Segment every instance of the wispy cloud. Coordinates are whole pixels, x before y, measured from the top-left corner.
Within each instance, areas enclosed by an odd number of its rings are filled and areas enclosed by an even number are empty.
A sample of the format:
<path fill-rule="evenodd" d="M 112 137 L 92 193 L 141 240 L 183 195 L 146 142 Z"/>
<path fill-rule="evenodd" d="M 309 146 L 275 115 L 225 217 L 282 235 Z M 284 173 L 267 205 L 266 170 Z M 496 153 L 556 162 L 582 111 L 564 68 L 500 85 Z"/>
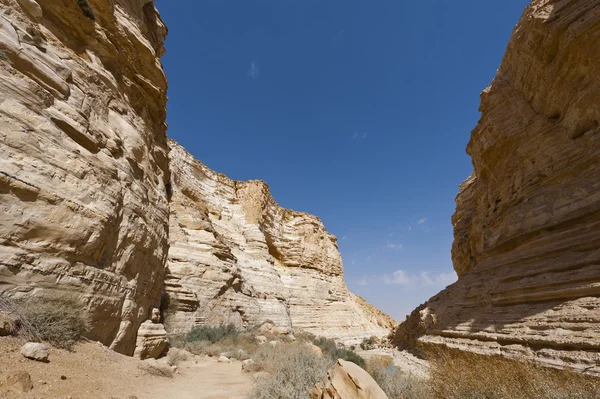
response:
<path fill-rule="evenodd" d="M 398 271 L 393 272 L 391 276 L 387 274 L 384 275 L 383 278 L 384 283 L 390 285 L 400 285 L 404 286 L 412 284 L 412 280 L 404 271 L 400 270 L 396 270 Z"/>
<path fill-rule="evenodd" d="M 387 250 L 388 249 L 398 250 L 403 248 L 403 244 L 397 243 L 388 242 L 386 246 Z"/>
<path fill-rule="evenodd" d="M 247 75 L 253 79 L 257 80 L 260 76 L 260 70 L 258 62 L 256 60 L 252 60 L 250 64 L 249 71 L 248 69 Z"/>
<path fill-rule="evenodd" d="M 427 217 L 423 217 L 425 218 L 420 219 L 417 223 L 420 225 L 424 224 L 427 221 Z"/>
<path fill-rule="evenodd" d="M 342 39 L 344 35 L 345 31 L 344 29 L 341 29 L 337 34 L 333 36 L 331 40 L 334 45 Z"/>
<path fill-rule="evenodd" d="M 365 286 L 369 285 L 370 281 L 369 281 L 368 277 L 364 276 L 356 283 L 360 286 Z"/>
<path fill-rule="evenodd" d="M 352 136 L 352 139 L 355 140 L 362 140 L 366 139 L 369 135 L 369 133 L 367 132 L 354 132 Z"/>
<path fill-rule="evenodd" d="M 457 279 L 456 273 L 452 272 L 446 273 L 441 273 L 433 275 L 429 272 L 422 272 L 417 275 L 410 275 L 402 270 L 397 270 L 390 275 L 386 274 L 383 277 L 383 282 L 388 285 L 413 286 L 436 286 L 442 288 L 455 282 Z"/>

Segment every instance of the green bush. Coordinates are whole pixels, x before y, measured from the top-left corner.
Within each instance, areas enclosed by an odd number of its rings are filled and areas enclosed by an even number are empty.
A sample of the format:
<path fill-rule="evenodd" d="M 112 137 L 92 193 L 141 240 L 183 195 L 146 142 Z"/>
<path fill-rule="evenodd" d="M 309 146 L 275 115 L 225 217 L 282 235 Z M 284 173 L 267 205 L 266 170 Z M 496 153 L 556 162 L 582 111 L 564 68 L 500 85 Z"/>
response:
<path fill-rule="evenodd" d="M 232 324 L 226 324 L 228 325 L 210 326 L 199 326 L 193 327 L 191 331 L 187 334 L 186 338 L 186 342 L 208 341 L 212 343 L 215 343 L 224 339 L 225 338 L 230 338 L 234 340 L 239 336 L 239 330 Z"/>
<path fill-rule="evenodd" d="M 324 355 L 335 360 L 340 359 L 346 360 L 354 363 L 358 365 L 363 368 L 365 367 L 365 360 L 361 356 L 350 350 L 342 348 L 339 348 L 337 344 L 334 340 L 321 337 L 313 339 L 313 343 L 321 349 Z"/>

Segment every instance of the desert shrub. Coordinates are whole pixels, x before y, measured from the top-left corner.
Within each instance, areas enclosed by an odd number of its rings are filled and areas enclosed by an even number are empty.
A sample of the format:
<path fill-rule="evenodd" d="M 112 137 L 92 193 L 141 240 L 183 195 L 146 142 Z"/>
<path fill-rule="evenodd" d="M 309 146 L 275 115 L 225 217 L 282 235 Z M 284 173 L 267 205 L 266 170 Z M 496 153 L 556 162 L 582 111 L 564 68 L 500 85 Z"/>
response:
<path fill-rule="evenodd" d="M 167 354 L 167 363 L 171 366 L 175 366 L 182 362 L 182 361 L 186 361 L 188 358 L 188 353 L 185 351 L 175 348 L 170 348 Z"/>
<path fill-rule="evenodd" d="M 239 335 L 239 330 L 232 324 L 223 324 L 216 326 L 199 326 L 193 327 L 186 337 L 186 341 L 190 342 L 199 341 L 208 341 L 212 343 L 222 340 L 227 337 L 234 339 Z"/>
<path fill-rule="evenodd" d="M 81 304 L 75 298 L 65 295 L 52 297 L 32 297 L 17 301 L 12 301 L 12 305 L 5 299 L 2 306 L 12 306 L 12 313 L 18 315 L 19 324 L 16 328 L 17 334 L 31 340 L 39 340 L 47 342 L 58 348 L 70 349 L 80 339 L 87 329 L 87 321 Z"/>
<path fill-rule="evenodd" d="M 318 356 L 311 351 L 307 351 L 305 346 L 300 343 L 282 344 L 275 347 L 261 347 L 257 352 L 255 358 L 255 370 L 267 371 L 267 376 L 257 379 L 250 395 L 250 399 L 306 399 L 315 384 L 324 378 L 328 368 L 333 365 L 333 361 L 328 358 Z"/>
<path fill-rule="evenodd" d="M 314 338 L 312 342 L 322 350 L 324 356 L 328 357 L 335 360 L 340 359 L 346 360 L 354 363 L 358 365 L 363 368 L 365 367 L 365 360 L 361 356 L 350 350 L 344 348 L 340 348 L 334 340 L 321 337 Z"/>
<path fill-rule="evenodd" d="M 364 338 L 360 345 L 361 349 L 366 350 L 373 349 L 378 343 L 379 345 L 379 340 L 376 336 L 372 336 L 368 338 Z"/>
<path fill-rule="evenodd" d="M 218 326 L 206 326 L 194 327 L 188 334 L 173 336 L 169 338 L 172 347 L 186 350 L 194 354 L 199 355 L 218 356 L 222 354 L 228 357 L 243 360 L 249 359 L 259 346 L 253 333 L 249 332 L 242 332 L 232 325 L 222 325 Z"/>
<path fill-rule="evenodd" d="M 465 399 L 600 399 L 600 379 L 567 371 L 545 368 L 529 363 L 517 361 L 495 356 L 484 356 L 460 351 L 438 350 L 434 352 L 428 352 L 428 357 L 431 363 L 430 380 L 433 398 Z"/>
<path fill-rule="evenodd" d="M 381 357 L 372 357 L 367 360 L 366 369 L 369 373 L 390 399 L 425 399 L 432 398 L 432 393 L 428 380 L 418 378 L 404 373 L 399 369 L 394 366 L 391 358 L 385 359 Z"/>

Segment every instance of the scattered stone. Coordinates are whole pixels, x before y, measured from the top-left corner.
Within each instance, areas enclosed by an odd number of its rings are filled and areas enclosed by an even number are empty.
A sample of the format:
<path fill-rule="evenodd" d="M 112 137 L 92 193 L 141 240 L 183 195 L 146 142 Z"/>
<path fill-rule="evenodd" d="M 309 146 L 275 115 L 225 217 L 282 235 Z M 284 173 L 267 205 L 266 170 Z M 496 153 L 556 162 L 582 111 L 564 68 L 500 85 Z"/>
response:
<path fill-rule="evenodd" d="M 336 365 L 328 371 L 324 381 L 315 385 L 310 395 L 310 399 L 388 399 L 388 397 L 371 376 L 364 370 L 356 364 L 338 358 Z"/>
<path fill-rule="evenodd" d="M 47 348 L 44 344 L 40 343 L 35 343 L 31 342 L 23 345 L 20 351 L 23 356 L 29 359 L 44 362 L 48 362 L 49 353 Z"/>
<path fill-rule="evenodd" d="M 276 347 L 279 343 L 279 341 L 277 341 L 273 340 L 275 341 L 270 341 L 269 344 L 270 345 L 273 347 Z"/>
<path fill-rule="evenodd" d="M 228 358 L 225 356 L 221 355 L 218 360 L 218 362 L 223 363 L 228 363 L 230 362 L 229 358 Z"/>
<path fill-rule="evenodd" d="M 33 388 L 33 384 L 31 380 L 31 376 L 27 372 L 23 371 L 19 371 L 10 374 L 7 376 L 5 381 L 4 386 L 10 390 L 18 392 L 30 392 Z"/>
<path fill-rule="evenodd" d="M 60 379 L 62 380 L 66 380 L 67 378 L 65 375 L 61 375 Z"/>
<path fill-rule="evenodd" d="M 256 362 L 252 359 L 247 359 L 242 362 L 242 371 L 249 372 L 250 372 L 252 367 Z"/>
<path fill-rule="evenodd" d="M 257 344 L 262 346 L 263 345 L 267 342 L 267 338 L 265 336 L 261 335 L 257 336 L 256 337 Z"/>

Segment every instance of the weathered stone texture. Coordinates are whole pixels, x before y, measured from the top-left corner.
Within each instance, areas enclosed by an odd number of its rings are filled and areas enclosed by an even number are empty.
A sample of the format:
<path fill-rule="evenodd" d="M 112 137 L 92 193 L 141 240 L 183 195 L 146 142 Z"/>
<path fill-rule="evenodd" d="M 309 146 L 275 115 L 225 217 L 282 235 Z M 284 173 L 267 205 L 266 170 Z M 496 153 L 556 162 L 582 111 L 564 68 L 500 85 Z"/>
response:
<path fill-rule="evenodd" d="M 43 1 L 23 0 L 0 0 L 0 48 L 5 56 L 0 59 L 0 294 L 18 297 L 29 295 L 45 296 L 65 291 L 80 297 L 89 311 L 93 328 L 89 335 L 123 353 L 133 354 L 136 332 L 152 307 L 158 305 L 162 284 L 168 244 L 168 210 L 167 185 L 169 181 L 165 118 L 167 84 L 159 58 L 164 52 L 163 41 L 166 29 L 151 1 L 125 0 L 108 1 L 90 0 L 91 9 L 78 6 L 87 2 L 72 0 Z"/>
<path fill-rule="evenodd" d="M 474 174 L 462 184 L 454 217 L 455 237 L 452 254 L 459 280 L 413 312 L 397 331 L 396 344 L 410 346 L 418 342 L 449 346 L 482 353 L 534 359 L 546 365 L 570 368 L 600 375 L 600 112 L 600 0 L 536 0 L 528 7 L 514 31 L 501 66 L 490 87 L 482 93 L 481 118 L 471 137 L 467 150 L 473 161 Z"/>
<path fill-rule="evenodd" d="M 356 340 L 370 335 L 385 336 L 394 323 L 391 318 L 350 294 L 344 282 L 343 268 L 335 237 L 328 233 L 317 217 L 279 207 L 271 196 L 267 185 L 261 181 L 238 182 L 212 171 L 195 159 L 176 143 L 171 142 L 170 162 L 173 178 L 173 190 L 170 225 L 170 247 L 165 287 L 168 298 L 166 317 L 167 328 L 172 331 L 185 331 L 197 324 L 227 322 L 245 326 L 257 325 L 269 319 L 281 328 L 300 328 L 313 333 L 346 341 Z"/>

